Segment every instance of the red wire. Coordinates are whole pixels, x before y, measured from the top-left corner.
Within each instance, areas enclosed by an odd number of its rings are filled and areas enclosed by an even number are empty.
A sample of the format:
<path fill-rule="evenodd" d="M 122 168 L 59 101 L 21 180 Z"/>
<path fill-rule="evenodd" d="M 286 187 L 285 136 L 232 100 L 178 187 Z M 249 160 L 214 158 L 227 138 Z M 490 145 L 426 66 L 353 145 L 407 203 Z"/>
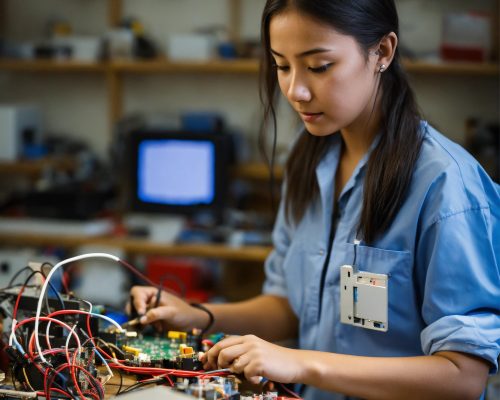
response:
<path fill-rule="evenodd" d="M 64 395 L 69 397 L 70 399 L 71 397 L 72 396 L 68 393 L 60 389 L 56 388 L 51 388 L 50 390 Z M 45 396 L 47 394 L 43 391 L 36 391 L 37 395 L 41 396 Z"/>
<path fill-rule="evenodd" d="M 154 283 L 153 281 L 143 274 L 138 270 L 130 264 L 125 261 L 120 259 L 119 262 L 119 263 L 123 265 L 134 273 L 146 282 L 152 286 L 158 287 L 158 284 Z"/>
<path fill-rule="evenodd" d="M 69 279 L 67 271 L 65 271 L 62 273 L 62 277 L 61 281 L 66 293 L 69 293 L 68 282 Z"/>
<path fill-rule="evenodd" d="M 20 300 L 25 289 L 26 285 L 24 283 L 21 288 L 17 297 L 15 305 L 13 311 L 12 315 L 12 319 L 16 319 L 17 312 Z"/>

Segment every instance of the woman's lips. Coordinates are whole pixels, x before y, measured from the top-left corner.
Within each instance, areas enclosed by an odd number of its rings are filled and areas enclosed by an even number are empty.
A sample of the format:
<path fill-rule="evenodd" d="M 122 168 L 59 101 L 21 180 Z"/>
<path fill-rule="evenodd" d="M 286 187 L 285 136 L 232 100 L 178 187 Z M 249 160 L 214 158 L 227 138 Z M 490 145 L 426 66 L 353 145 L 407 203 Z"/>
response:
<path fill-rule="evenodd" d="M 314 122 L 318 120 L 323 114 L 324 113 L 314 113 L 300 112 L 299 114 L 301 115 L 302 119 L 306 122 Z"/>

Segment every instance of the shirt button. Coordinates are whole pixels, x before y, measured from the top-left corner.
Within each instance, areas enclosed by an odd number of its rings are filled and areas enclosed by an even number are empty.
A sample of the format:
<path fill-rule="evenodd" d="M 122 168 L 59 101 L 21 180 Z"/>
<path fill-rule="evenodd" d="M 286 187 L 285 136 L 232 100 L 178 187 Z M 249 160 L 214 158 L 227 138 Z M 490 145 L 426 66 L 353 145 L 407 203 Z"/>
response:
<path fill-rule="evenodd" d="M 325 252 L 324 249 L 320 249 L 319 251 L 319 255 L 322 256 L 326 253 Z"/>

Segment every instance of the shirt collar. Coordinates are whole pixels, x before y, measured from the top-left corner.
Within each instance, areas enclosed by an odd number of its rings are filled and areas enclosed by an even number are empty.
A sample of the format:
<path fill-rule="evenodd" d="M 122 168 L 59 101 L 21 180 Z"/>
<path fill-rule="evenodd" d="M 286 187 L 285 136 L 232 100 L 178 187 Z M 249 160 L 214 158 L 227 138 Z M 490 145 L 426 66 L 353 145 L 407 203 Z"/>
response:
<path fill-rule="evenodd" d="M 332 200 L 335 188 L 335 177 L 338 166 L 342 144 L 342 138 L 340 133 L 334 133 L 329 143 L 330 147 L 316 168 L 316 175 L 319 188 L 322 205 L 326 215 L 331 215 L 333 204 Z M 364 175 L 364 168 L 367 163 L 372 152 L 378 144 L 382 133 L 378 133 L 375 137 L 366 153 L 358 163 L 346 185 L 344 187 L 339 197 L 339 203 L 342 204 L 346 195 Z"/>

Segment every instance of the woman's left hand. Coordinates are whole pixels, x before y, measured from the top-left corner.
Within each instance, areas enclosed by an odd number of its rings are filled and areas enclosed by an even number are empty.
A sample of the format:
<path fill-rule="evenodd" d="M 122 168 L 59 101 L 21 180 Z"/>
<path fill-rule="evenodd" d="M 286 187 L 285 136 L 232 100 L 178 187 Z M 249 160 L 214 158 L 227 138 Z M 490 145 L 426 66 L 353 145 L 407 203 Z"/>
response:
<path fill-rule="evenodd" d="M 291 349 L 276 345 L 263 340 L 253 335 L 248 335 L 244 336 L 231 336 L 219 342 L 200 358 L 204 365 L 205 370 L 224 368 L 228 368 L 234 373 L 243 373 L 248 380 L 257 385 L 263 377 L 273 381 L 285 383 L 293 383 L 298 381 L 301 365 L 299 350 Z"/>

